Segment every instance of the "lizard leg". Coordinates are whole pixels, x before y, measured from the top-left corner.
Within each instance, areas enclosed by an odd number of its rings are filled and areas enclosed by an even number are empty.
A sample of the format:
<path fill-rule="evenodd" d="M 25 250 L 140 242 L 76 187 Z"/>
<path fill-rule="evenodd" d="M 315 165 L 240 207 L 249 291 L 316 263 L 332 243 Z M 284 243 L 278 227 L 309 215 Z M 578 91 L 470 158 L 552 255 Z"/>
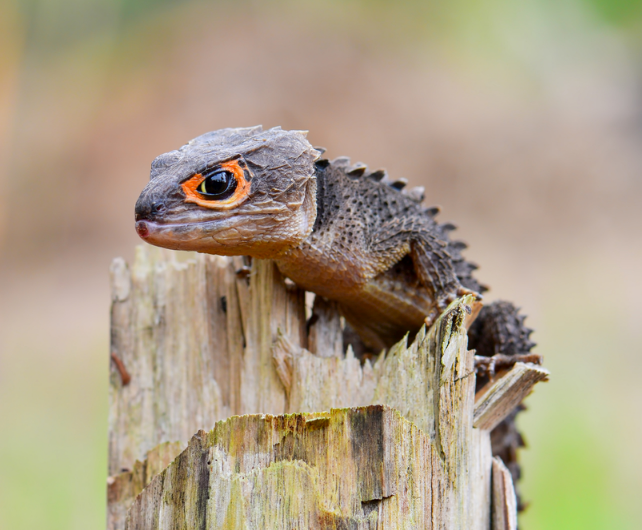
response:
<path fill-rule="evenodd" d="M 416 281 L 431 301 L 425 307 L 425 322 L 429 327 L 453 300 L 467 294 L 473 294 L 480 299 L 481 286 L 470 276 L 476 266 L 464 261 L 460 254 L 461 245 L 456 242 L 449 242 L 447 237 L 435 223 L 425 220 L 394 218 L 378 228 L 377 233 L 370 236 L 369 247 L 370 254 L 377 257 L 378 268 L 374 272 L 373 276 L 388 270 L 406 256 L 409 256 Z M 463 286 L 459 275 L 465 279 Z"/>
<path fill-rule="evenodd" d="M 473 294 L 480 296 L 475 292 L 462 286 L 454 270 L 452 258 L 447 250 L 446 243 L 427 233 L 420 233 L 411 241 L 411 255 L 416 273 L 421 283 L 430 291 L 434 304 L 426 318 L 426 325 L 431 325 L 446 307 L 455 299 L 466 294 Z"/>

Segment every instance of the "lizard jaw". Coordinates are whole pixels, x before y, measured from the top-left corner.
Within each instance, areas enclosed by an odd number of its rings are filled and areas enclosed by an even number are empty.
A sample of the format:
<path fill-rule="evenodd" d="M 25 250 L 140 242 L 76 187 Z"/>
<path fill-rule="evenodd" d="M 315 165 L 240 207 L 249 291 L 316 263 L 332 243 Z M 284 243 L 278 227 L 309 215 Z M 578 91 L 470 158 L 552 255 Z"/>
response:
<path fill-rule="evenodd" d="M 148 220 L 137 220 L 135 226 L 136 232 L 141 239 L 150 244 L 161 247 L 176 250 L 197 250 L 194 246 L 194 241 L 198 239 L 198 234 L 194 234 L 193 227 L 187 224 L 161 224 Z"/>
<path fill-rule="evenodd" d="M 209 254 L 228 255 L 247 255 L 259 258 L 273 259 L 297 245 L 307 236 L 309 226 L 315 219 L 303 207 L 284 223 L 275 223 L 272 214 L 257 214 L 245 219 L 234 216 L 220 219 L 195 222 L 161 223 L 148 219 L 138 219 L 135 224 L 136 232 L 141 239 L 152 245 L 173 250 L 195 251 Z"/>

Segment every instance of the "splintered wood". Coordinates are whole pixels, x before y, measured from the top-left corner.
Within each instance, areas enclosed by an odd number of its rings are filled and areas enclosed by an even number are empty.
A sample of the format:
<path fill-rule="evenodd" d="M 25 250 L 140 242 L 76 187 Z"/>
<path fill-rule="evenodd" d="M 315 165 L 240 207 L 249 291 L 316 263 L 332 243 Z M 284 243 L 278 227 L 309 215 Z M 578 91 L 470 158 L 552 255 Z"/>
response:
<path fill-rule="evenodd" d="M 472 297 L 456 300 L 429 330 L 422 329 L 408 346 L 404 340 L 372 361 L 359 362 L 349 347 L 344 355 L 339 316 L 333 303 L 316 299 L 312 318 L 306 319 L 305 293 L 284 280 L 270 261 L 253 260 L 249 276 L 244 259 L 197 255 L 180 263 L 175 253 L 139 246 L 131 272 L 121 259 L 112 264 L 112 326 L 108 509 L 108 529 L 318 529 L 341 528 L 370 529 L 470 529 L 511 528 L 516 517 L 513 487 L 501 461 L 492 463 L 489 432 L 547 372 L 541 368 L 523 364 L 487 386 L 475 400 L 474 352 L 467 350 L 466 326 L 470 324 Z"/>

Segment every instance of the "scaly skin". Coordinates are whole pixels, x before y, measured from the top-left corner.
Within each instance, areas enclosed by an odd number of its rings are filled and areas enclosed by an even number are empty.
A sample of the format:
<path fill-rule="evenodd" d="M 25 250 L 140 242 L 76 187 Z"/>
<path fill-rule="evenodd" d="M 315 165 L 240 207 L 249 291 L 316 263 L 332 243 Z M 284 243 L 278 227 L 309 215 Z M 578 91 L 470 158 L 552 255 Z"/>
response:
<path fill-rule="evenodd" d="M 420 205 L 416 198 L 402 193 L 388 183 L 376 181 L 382 173 L 370 173 L 362 167 L 356 169 L 349 166 L 345 158 L 330 162 L 322 159 L 315 164 L 317 188 L 317 214 L 312 233 L 299 245 L 275 259 L 281 272 L 305 289 L 337 302 L 345 318 L 367 344 L 376 349 L 387 348 L 401 339 L 408 330 L 418 330 L 427 317 L 435 319 L 450 301 L 470 288 L 478 292 L 481 286 L 469 275 L 474 266 L 464 261 L 458 252 L 462 244 L 450 242 L 445 231 Z"/>
<path fill-rule="evenodd" d="M 485 289 L 471 275 L 476 266 L 462 258 L 463 243 L 450 240 L 448 233 L 454 226 L 435 222 L 436 208 L 422 208 L 423 189 L 402 192 L 405 181 L 390 182 L 383 171 L 370 172 L 362 165 L 352 166 L 345 157 L 331 161 L 321 158 L 323 150 L 312 148 L 302 132 L 255 128 L 225 129 L 197 137 L 179 150 L 159 156 L 152 164 L 151 179 L 136 203 L 136 230 L 146 242 L 166 248 L 224 255 L 242 255 L 273 259 L 282 273 L 301 287 L 336 302 L 350 327 L 356 331 L 366 346 L 376 351 L 391 346 L 408 332 L 415 333 L 425 321 L 432 322 L 451 300 L 465 293 L 480 293 Z M 470 333 L 471 344 L 477 345 L 479 355 L 528 353 L 532 345 L 513 305 L 503 302 L 484 307 Z M 495 454 L 515 454 L 498 445 Z"/>

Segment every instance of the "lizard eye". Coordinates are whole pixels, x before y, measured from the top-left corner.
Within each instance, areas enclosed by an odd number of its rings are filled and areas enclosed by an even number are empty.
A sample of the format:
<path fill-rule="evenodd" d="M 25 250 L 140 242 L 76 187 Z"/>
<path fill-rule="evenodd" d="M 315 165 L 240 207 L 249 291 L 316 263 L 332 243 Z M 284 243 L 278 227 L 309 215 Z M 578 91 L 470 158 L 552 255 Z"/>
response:
<path fill-rule="evenodd" d="M 190 178 L 182 183 L 181 187 L 187 203 L 193 203 L 204 208 L 222 210 L 234 208 L 240 205 L 248 198 L 251 188 L 252 174 L 243 160 L 233 159 L 222 163 L 214 167 L 195 174 Z"/>
<path fill-rule="evenodd" d="M 237 186 L 237 180 L 233 172 L 226 170 L 218 170 L 207 176 L 198 187 L 198 191 L 203 195 L 205 199 L 212 200 L 222 200 L 228 198 L 233 194 Z"/>

